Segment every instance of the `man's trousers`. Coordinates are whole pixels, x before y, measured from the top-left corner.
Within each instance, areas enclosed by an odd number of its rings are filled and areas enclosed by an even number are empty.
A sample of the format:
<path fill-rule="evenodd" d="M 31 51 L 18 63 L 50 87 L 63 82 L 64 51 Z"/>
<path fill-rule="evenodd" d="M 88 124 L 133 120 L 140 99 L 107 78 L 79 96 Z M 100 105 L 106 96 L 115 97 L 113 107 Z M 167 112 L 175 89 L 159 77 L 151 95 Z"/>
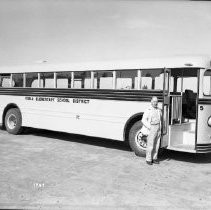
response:
<path fill-rule="evenodd" d="M 146 158 L 146 161 L 152 161 L 157 159 L 159 147 L 160 145 L 160 124 L 156 124 L 158 125 L 151 125 L 150 131 L 148 136 L 147 139 Z"/>

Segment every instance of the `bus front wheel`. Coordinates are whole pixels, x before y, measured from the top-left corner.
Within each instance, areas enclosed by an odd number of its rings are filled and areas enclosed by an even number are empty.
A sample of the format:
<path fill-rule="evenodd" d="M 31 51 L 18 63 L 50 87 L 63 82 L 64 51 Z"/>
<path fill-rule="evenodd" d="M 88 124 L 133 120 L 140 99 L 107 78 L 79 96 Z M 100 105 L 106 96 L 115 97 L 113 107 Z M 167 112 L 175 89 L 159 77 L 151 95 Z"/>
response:
<path fill-rule="evenodd" d="M 8 133 L 16 135 L 20 133 L 22 130 L 22 118 L 20 110 L 17 108 L 11 108 L 13 109 L 9 109 L 6 114 L 5 119 L 5 125 L 6 129 L 8 132 Z"/>
<path fill-rule="evenodd" d="M 143 125 L 141 121 L 136 121 L 138 122 L 134 123 L 129 132 L 129 144 L 131 148 L 135 153 L 138 156 L 145 157 L 146 155 L 147 138 L 148 137 L 144 136 L 141 132 L 141 129 Z"/>

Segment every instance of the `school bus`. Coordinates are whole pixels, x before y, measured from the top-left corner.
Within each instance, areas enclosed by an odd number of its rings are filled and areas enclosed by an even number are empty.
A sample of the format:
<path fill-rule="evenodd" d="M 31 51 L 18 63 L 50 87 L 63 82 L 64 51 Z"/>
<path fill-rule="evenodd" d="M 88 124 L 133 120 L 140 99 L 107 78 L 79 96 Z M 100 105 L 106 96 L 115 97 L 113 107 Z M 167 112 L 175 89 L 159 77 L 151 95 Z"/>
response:
<path fill-rule="evenodd" d="M 0 122 L 7 131 L 12 134 L 20 134 L 24 127 L 30 127 L 98 137 L 128 142 L 133 151 L 140 156 L 144 156 L 146 151 L 147 139 L 141 132 L 142 123 L 141 121 L 144 111 L 148 108 L 152 96 L 157 96 L 159 100 L 159 105 L 162 110 L 162 133 L 160 147 L 172 150 L 195 153 L 206 153 L 211 152 L 211 75 L 210 58 L 204 57 L 173 57 L 169 58 L 152 58 L 148 59 L 101 62 L 58 64 L 40 64 L 10 67 L 0 67 Z"/>

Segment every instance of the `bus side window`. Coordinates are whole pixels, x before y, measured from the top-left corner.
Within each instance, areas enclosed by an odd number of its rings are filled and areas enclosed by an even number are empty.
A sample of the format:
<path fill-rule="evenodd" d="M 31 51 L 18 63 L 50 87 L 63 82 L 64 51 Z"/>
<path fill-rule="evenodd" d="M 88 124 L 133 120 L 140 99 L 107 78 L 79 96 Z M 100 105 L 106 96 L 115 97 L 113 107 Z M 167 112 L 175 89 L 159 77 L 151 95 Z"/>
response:
<path fill-rule="evenodd" d="M 18 73 L 16 74 L 12 74 L 12 87 L 23 87 L 23 74 L 22 73 Z"/>
<path fill-rule="evenodd" d="M 163 70 L 161 69 L 149 69 L 147 70 L 142 70 L 141 79 L 141 89 L 158 90 L 162 90 L 163 88 Z"/>
<path fill-rule="evenodd" d="M 57 83 L 56 87 L 59 88 L 71 88 L 71 82 L 72 76 L 71 72 L 57 72 L 56 81 L 56 85 Z"/>
<path fill-rule="evenodd" d="M 116 89 L 138 89 L 138 83 L 137 70 L 127 70 L 123 71 L 116 71 Z"/>
<path fill-rule="evenodd" d="M 74 83 L 73 87 L 77 89 L 85 88 L 86 89 L 90 89 L 91 87 L 91 72 L 87 72 L 89 71 L 85 72 L 74 72 Z"/>
<path fill-rule="evenodd" d="M 26 87 L 34 88 L 38 88 L 38 73 L 26 73 Z"/>
<path fill-rule="evenodd" d="M 0 75 L 0 87 L 7 88 L 11 86 L 10 81 L 11 81 L 10 77 L 11 79 L 11 75 L 9 74 L 4 74 L 6 75 L 2 74 L 4 75 Z"/>
<path fill-rule="evenodd" d="M 54 73 L 50 72 L 52 73 L 40 73 L 40 84 L 42 88 L 54 88 Z"/>
<path fill-rule="evenodd" d="M 113 87 L 113 72 L 111 71 L 97 71 L 99 72 L 94 72 L 94 88 L 97 89 L 112 89 Z"/>

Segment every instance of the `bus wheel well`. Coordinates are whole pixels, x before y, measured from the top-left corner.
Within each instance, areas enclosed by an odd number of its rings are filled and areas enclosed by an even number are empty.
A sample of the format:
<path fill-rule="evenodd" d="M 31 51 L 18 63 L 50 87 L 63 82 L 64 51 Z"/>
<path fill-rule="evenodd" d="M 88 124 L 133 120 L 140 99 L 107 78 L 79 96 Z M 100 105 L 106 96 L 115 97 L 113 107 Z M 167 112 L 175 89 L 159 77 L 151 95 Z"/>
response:
<path fill-rule="evenodd" d="M 5 119 L 4 121 L 7 112 L 8 110 L 14 108 L 18 108 L 20 110 L 18 106 L 16 104 L 12 103 L 10 104 L 9 104 L 5 107 L 2 117 L 2 126 L 5 130 L 5 121 L 4 123 Z"/>
<path fill-rule="evenodd" d="M 142 119 L 143 115 L 143 113 L 140 113 L 136 115 L 131 117 L 127 122 L 124 129 L 124 140 L 127 144 L 129 141 L 129 134 L 130 130 L 134 124 L 135 123 L 140 120 Z"/>

